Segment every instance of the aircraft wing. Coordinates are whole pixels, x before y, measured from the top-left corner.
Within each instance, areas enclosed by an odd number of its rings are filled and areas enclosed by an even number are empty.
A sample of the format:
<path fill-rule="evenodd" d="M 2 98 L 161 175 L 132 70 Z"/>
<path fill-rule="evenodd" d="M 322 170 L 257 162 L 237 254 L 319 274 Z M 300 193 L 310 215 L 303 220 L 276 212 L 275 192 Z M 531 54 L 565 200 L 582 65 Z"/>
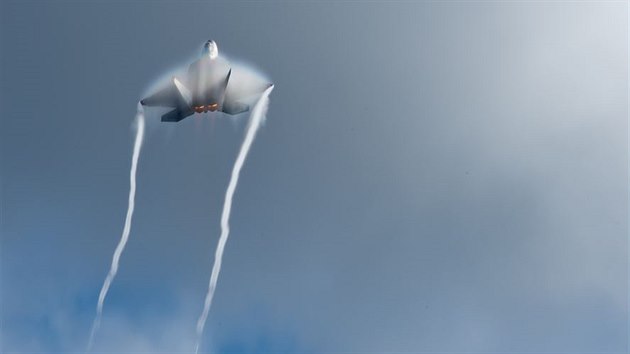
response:
<path fill-rule="evenodd" d="M 231 115 L 235 115 L 249 110 L 249 105 L 239 102 L 235 99 L 234 94 L 229 94 L 227 89 L 231 76 L 232 70 L 230 69 L 226 77 L 225 81 L 223 85 L 223 93 L 224 97 L 223 102 L 222 111 L 227 114 Z"/>
<path fill-rule="evenodd" d="M 191 106 L 192 100 L 192 96 L 190 92 L 177 78 L 173 77 L 165 87 L 148 97 L 141 100 L 141 104 L 145 106 L 152 106 L 169 107 L 176 108 L 163 115 L 161 120 L 164 122 L 177 122 L 193 114 L 194 112 Z"/>
<path fill-rule="evenodd" d="M 227 114 L 231 115 L 235 115 L 249 110 L 249 106 L 246 104 L 241 103 L 236 101 L 228 100 L 227 97 L 224 102 L 222 111 Z"/>

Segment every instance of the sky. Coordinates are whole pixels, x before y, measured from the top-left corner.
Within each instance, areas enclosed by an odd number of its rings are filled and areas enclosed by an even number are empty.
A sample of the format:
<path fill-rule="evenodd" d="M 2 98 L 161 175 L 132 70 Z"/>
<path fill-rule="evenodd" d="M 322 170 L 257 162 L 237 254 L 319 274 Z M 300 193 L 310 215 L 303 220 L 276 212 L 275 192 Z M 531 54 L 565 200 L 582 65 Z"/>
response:
<path fill-rule="evenodd" d="M 264 73 L 275 85 L 267 117 L 243 168 L 231 215 L 231 232 L 201 351 L 205 353 L 262 353 L 627 352 L 628 344 L 628 4 L 623 1 L 284 2 L 12 1 L 0 2 L 0 144 L 1 150 L 0 351 L 7 353 L 71 353 L 85 350 L 99 291 L 121 233 L 125 216 L 136 103 L 159 78 L 193 60 L 206 40 L 214 39 L 223 53 Z M 159 111 L 148 110 L 146 139 L 139 162 L 136 207 L 130 238 L 108 298 L 93 351 L 112 353 L 172 353 L 193 351 L 196 320 L 201 310 L 219 234 L 219 217 L 230 172 L 244 133 L 247 115 L 234 119 L 223 116 L 192 117 L 176 124 L 159 123 Z"/>

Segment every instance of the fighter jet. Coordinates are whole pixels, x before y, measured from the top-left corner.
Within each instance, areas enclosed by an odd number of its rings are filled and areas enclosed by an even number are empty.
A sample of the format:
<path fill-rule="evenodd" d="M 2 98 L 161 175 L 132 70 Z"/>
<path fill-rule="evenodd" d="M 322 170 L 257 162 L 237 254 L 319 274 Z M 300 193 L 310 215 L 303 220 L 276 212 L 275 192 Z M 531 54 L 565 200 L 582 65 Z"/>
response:
<path fill-rule="evenodd" d="M 189 66 L 186 79 L 182 82 L 176 77 L 172 77 L 167 86 L 152 95 L 141 100 L 142 106 L 151 106 L 170 107 L 175 108 L 161 116 L 161 122 L 178 122 L 193 114 L 218 111 L 231 115 L 235 115 L 249 110 L 249 106 L 239 101 L 245 97 L 235 97 L 237 94 L 228 90 L 232 70 L 228 61 L 219 57 L 217 44 L 211 39 L 204 44 L 200 58 Z M 263 89 L 268 88 L 272 84 L 267 84 Z"/>

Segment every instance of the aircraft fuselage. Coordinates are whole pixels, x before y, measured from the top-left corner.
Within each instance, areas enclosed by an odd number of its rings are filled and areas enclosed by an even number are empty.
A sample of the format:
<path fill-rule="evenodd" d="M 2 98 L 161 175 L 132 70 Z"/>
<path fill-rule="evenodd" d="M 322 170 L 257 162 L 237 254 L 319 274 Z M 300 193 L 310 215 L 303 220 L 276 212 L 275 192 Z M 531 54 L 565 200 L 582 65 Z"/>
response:
<path fill-rule="evenodd" d="M 198 113 L 221 110 L 223 107 L 227 85 L 229 80 L 230 68 L 227 62 L 220 58 L 203 57 L 196 61 L 189 66 L 187 77 L 187 87 L 191 90 L 192 96 L 191 108 Z"/>

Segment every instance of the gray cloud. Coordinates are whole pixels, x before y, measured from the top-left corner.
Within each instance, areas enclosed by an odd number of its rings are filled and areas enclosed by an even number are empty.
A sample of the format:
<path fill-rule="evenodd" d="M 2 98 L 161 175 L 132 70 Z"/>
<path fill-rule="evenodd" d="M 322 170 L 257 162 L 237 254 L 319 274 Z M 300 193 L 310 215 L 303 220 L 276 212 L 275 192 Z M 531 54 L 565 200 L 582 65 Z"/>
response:
<path fill-rule="evenodd" d="M 627 39 L 626 3 L 495 3 L 187 4 L 74 4 L 2 3 L 2 230 L 2 287 L 3 349 L 7 351 L 65 351 L 84 346 L 97 293 L 124 217 L 128 162 L 132 138 L 129 127 L 139 93 L 162 73 L 182 62 L 208 38 L 214 38 L 229 56 L 253 62 L 276 83 L 266 125 L 257 136 L 235 196 L 231 235 L 207 332 L 212 348 L 224 351 L 396 351 L 624 351 L 627 337 Z M 196 315 L 201 307 L 217 238 L 222 197 L 245 123 L 193 118 L 174 127 L 150 125 L 140 170 L 134 229 L 108 307 L 113 313 L 103 321 L 101 348 L 112 352 L 190 350 Z M 44 62 L 37 54 L 51 53 Z"/>

